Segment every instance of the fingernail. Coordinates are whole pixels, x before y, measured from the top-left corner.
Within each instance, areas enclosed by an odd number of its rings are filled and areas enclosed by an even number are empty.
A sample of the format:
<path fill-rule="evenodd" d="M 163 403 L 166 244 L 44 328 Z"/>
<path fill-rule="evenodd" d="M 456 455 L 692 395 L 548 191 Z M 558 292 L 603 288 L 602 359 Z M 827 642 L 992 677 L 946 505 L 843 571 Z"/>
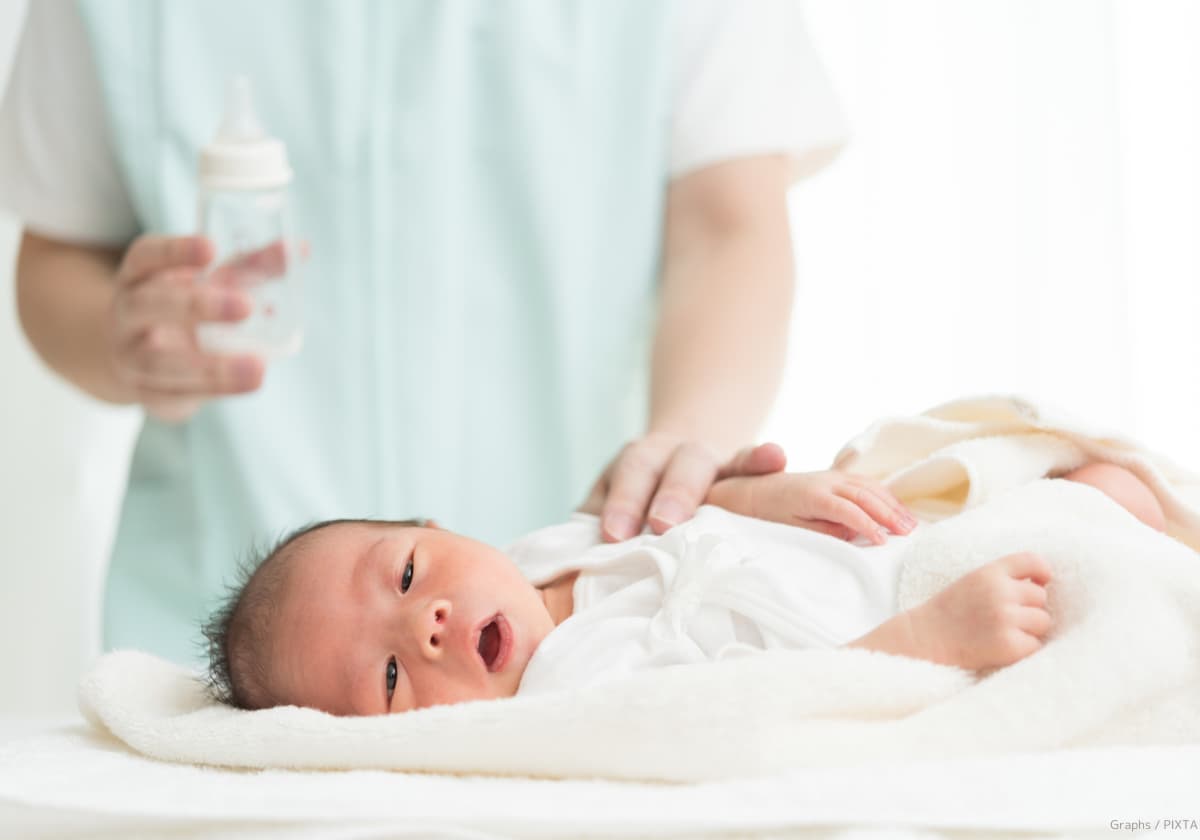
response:
<path fill-rule="evenodd" d="M 211 248 L 209 240 L 203 237 L 195 237 L 190 244 L 190 258 L 193 263 L 207 263 L 211 258 Z"/>
<path fill-rule="evenodd" d="M 257 378 L 258 371 L 257 364 L 253 359 L 242 358 L 235 360 L 233 367 L 233 377 L 236 386 L 240 388 L 248 388 L 253 387 Z"/>
<path fill-rule="evenodd" d="M 884 528 L 881 527 L 876 529 L 875 534 L 875 540 L 877 544 L 884 544 L 886 541 L 886 532 Z"/>
<path fill-rule="evenodd" d="M 653 507 L 650 512 L 649 517 L 654 520 L 669 527 L 673 527 L 681 523 L 686 518 L 682 507 L 677 501 L 671 500 L 664 500 Z"/>
<path fill-rule="evenodd" d="M 635 525 L 634 521 L 631 516 L 624 514 L 612 514 L 604 520 L 604 530 L 612 537 L 617 540 L 625 540 L 630 538 L 634 535 Z"/>
<path fill-rule="evenodd" d="M 222 300 L 221 309 L 222 317 L 228 319 L 235 319 L 242 315 L 242 310 L 241 299 L 231 295 L 226 297 Z"/>

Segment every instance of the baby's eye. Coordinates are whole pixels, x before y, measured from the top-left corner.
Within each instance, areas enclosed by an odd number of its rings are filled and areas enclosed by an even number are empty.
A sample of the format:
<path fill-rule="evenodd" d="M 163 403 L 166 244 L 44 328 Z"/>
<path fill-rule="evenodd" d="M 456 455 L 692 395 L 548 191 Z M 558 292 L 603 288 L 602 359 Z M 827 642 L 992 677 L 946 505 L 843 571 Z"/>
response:
<path fill-rule="evenodd" d="M 395 657 L 388 660 L 386 671 L 386 684 L 388 701 L 390 701 L 393 695 L 397 680 L 398 671 Z"/>
<path fill-rule="evenodd" d="M 412 560 L 410 559 L 407 563 L 401 577 L 400 588 L 402 593 L 406 593 L 408 590 L 412 582 L 414 567 Z"/>

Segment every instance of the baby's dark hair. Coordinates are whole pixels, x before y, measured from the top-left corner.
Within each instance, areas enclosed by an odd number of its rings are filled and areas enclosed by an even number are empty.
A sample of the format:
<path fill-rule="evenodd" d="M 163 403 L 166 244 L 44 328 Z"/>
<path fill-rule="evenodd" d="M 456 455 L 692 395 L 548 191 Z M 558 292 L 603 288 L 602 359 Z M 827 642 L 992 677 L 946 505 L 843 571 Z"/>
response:
<path fill-rule="evenodd" d="M 427 525 L 429 520 L 332 519 L 312 523 L 286 534 L 266 551 L 253 551 L 240 568 L 233 583 L 228 585 L 220 603 L 201 628 L 208 661 L 206 681 L 210 695 L 218 701 L 242 709 L 251 710 L 275 707 L 280 701 L 273 696 L 265 663 L 269 660 L 268 651 L 278 614 L 278 607 L 291 559 L 303 538 L 326 527 L 342 524 L 372 524 L 420 527 Z"/>

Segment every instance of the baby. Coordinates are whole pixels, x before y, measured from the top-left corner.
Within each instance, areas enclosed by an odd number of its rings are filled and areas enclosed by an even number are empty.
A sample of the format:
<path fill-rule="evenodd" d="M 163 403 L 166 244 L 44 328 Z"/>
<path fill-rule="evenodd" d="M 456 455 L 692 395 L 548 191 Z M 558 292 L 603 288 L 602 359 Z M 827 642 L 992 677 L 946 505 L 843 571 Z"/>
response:
<path fill-rule="evenodd" d="M 210 682 L 219 699 L 246 710 L 298 704 L 340 715 L 387 714 L 436 705 L 515 696 L 534 655 L 553 634 L 586 674 L 602 656 L 603 638 L 566 632 L 622 595 L 630 603 L 647 594 L 661 601 L 662 590 L 613 583 L 613 563 L 624 569 L 632 556 L 654 555 L 653 540 L 666 540 L 685 525 L 657 539 L 647 534 L 642 552 L 613 555 L 621 546 L 604 546 L 613 562 L 556 568 L 552 577 L 535 586 L 506 553 L 423 521 L 392 522 L 337 520 L 309 526 L 285 538 L 257 567 L 204 628 L 210 655 Z M 876 605 L 866 633 L 836 643 L 979 670 L 1006 666 L 1038 650 L 1052 626 L 1045 589 L 1051 578 L 1046 562 L 1032 553 L 1002 556 L 964 576 L 926 602 L 903 613 Z M 723 511 L 764 520 L 755 526 L 798 535 L 795 525 L 825 534 L 812 537 L 827 556 L 836 546 L 847 553 L 828 561 L 866 580 L 878 559 L 865 557 L 875 549 L 846 546 L 831 537 L 883 546 L 885 529 L 903 536 L 917 524 L 897 499 L 878 483 L 835 471 L 733 478 L 715 483 L 706 502 L 725 510 L 706 515 L 749 524 Z M 1063 477 L 1096 486 L 1150 526 L 1163 530 L 1162 512 L 1148 488 L 1129 472 L 1110 464 L 1092 464 Z M 766 582 L 751 599 L 781 599 L 774 607 L 777 646 L 809 646 L 788 628 L 787 573 L 809 574 L 821 557 L 785 557 L 765 572 L 727 563 L 733 577 L 757 575 Z M 719 647 L 764 648 L 771 633 L 726 621 L 732 629 Z M 805 584 L 791 588 L 837 611 L 836 595 Z M 715 658 L 716 646 L 687 640 L 688 657 Z M 795 615 L 797 628 L 815 627 L 810 619 Z M 576 592 L 591 592 L 577 613 Z M 816 628 L 813 639 L 833 638 Z M 596 578 L 590 590 L 575 584 Z M 594 650 L 579 654 L 577 642 Z M 671 664 L 659 656 L 648 664 Z"/>

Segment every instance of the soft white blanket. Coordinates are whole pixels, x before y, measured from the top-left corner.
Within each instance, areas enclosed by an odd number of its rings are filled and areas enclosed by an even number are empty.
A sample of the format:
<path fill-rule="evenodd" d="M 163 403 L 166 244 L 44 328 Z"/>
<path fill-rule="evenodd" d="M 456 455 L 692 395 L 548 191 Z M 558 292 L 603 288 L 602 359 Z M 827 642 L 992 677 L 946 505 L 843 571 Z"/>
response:
<path fill-rule="evenodd" d="M 1039 653 L 983 679 L 953 668 L 858 650 L 779 652 L 714 664 L 663 670 L 580 691 L 436 708 L 385 718 L 335 718 L 312 710 L 288 708 L 249 713 L 212 705 L 190 673 L 135 651 L 106 655 L 81 685 L 81 708 L 90 720 L 148 756 L 174 761 L 238 767 L 351 768 L 679 781 L 729 778 L 882 759 L 942 758 L 1079 746 L 1198 742 L 1200 732 L 1200 557 L 1188 546 L 1200 545 L 1195 489 L 1200 481 L 1133 445 L 1048 416 L 1020 399 L 992 398 L 949 403 L 917 418 L 883 421 L 856 438 L 837 457 L 840 466 L 882 477 L 932 523 L 919 527 L 910 541 L 901 581 L 901 608 L 913 607 L 968 570 L 1009 552 L 1031 550 L 1044 554 L 1056 575 L 1049 592 L 1057 623 L 1053 638 Z M 1115 461 L 1139 473 L 1159 495 L 1177 540 L 1151 531 L 1093 487 L 1037 478 L 1069 470 L 1091 457 Z"/>

